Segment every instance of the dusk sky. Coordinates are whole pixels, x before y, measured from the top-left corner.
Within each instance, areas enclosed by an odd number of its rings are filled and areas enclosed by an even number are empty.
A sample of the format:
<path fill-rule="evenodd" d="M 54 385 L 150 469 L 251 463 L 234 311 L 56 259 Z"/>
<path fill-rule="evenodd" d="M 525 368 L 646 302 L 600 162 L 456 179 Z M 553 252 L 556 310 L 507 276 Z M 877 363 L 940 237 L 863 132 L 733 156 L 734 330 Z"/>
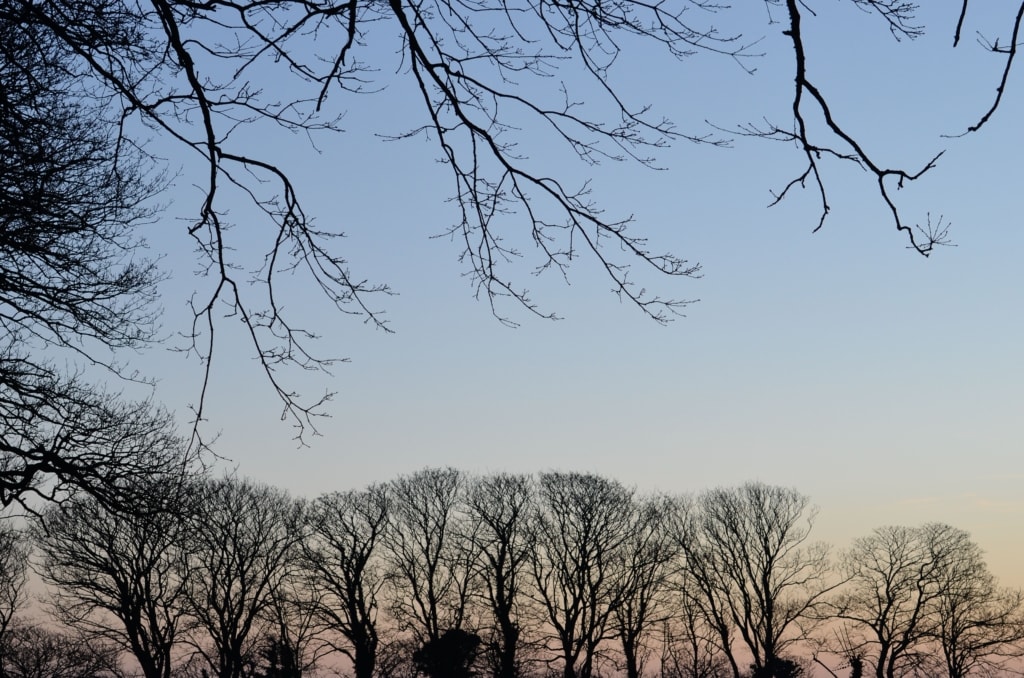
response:
<path fill-rule="evenodd" d="M 1004 62 L 978 45 L 978 32 L 1005 40 L 1013 17 L 1012 2 L 973 3 L 960 47 L 950 47 L 960 3 L 930 3 L 920 17 L 928 32 L 917 41 L 894 42 L 883 22 L 848 3 L 827 3 L 819 17 L 805 16 L 810 75 L 879 164 L 916 170 L 945 147 L 937 168 L 895 195 L 909 220 L 948 220 L 953 246 L 920 257 L 894 228 L 868 174 L 843 164 L 823 163 L 832 212 L 815 235 L 819 207 L 813 190 L 797 192 L 770 209 L 771 195 L 803 170 L 796 147 L 714 131 L 768 120 L 788 126 L 793 92 L 792 51 L 762 5 L 723 14 L 722 31 L 739 29 L 758 42 L 749 74 L 727 57 L 699 53 L 679 63 L 651 48 L 628 54 L 613 71 L 613 80 L 632 104 L 650 104 L 688 133 L 733 136 L 731 149 L 680 142 L 657 154 L 657 171 L 627 161 L 587 168 L 524 126 L 521 150 L 539 167 L 575 186 L 592 178 L 593 198 L 612 216 L 635 216 L 634 230 L 648 237 L 653 250 L 677 253 L 704 267 L 699 281 L 641 275 L 642 283 L 666 298 L 700 299 L 668 326 L 661 327 L 615 297 L 595 261 L 583 256 L 569 271 L 568 284 L 556 274 L 531 275 L 538 261 L 522 232 L 508 231 L 525 255 L 507 269 L 559 322 L 539 319 L 510 303 L 500 309 L 521 326 L 498 323 L 486 302 L 476 300 L 456 243 L 441 236 L 456 218 L 449 177 L 432 139 L 381 140 L 426 122 L 387 28 L 375 26 L 360 58 L 379 67 L 380 93 L 333 96 L 328 103 L 345 113 L 343 135 L 316 137 L 317 152 L 301 137 L 253 132 L 251 140 L 290 171 L 319 226 L 348 235 L 335 243 L 357 277 L 389 284 L 397 296 L 373 298 L 396 332 L 388 335 L 354 317 L 330 316 L 301 280 L 284 293 L 288 303 L 321 337 L 320 352 L 352 361 L 334 366 L 333 375 L 284 373 L 285 382 L 307 395 L 337 392 L 308 447 L 301 449 L 235 320 L 223 320 L 218 336 L 205 432 L 221 432 L 213 449 L 246 475 L 306 496 L 382 481 L 429 466 L 453 465 L 470 472 L 568 470 L 599 472 L 645 491 L 688 492 L 754 480 L 797 487 L 821 507 L 815 536 L 839 547 L 881 525 L 944 521 L 973 533 L 1003 583 L 1024 585 L 1019 565 L 1024 554 L 1024 239 L 1019 151 L 1024 147 L 1024 72 L 1014 73 L 1001 109 L 981 133 L 954 139 L 989 106 Z M 202 287 L 185 227 L 201 200 L 189 160 L 167 147 L 171 168 L 181 167 L 166 215 L 148 235 L 154 253 L 165 253 L 164 331 L 169 335 L 188 327 L 187 298 Z M 201 388 L 199 364 L 158 347 L 134 361 L 142 372 L 160 377 L 156 398 L 186 417 Z M 250 239 L 244 203 L 232 213 L 239 248 Z"/>

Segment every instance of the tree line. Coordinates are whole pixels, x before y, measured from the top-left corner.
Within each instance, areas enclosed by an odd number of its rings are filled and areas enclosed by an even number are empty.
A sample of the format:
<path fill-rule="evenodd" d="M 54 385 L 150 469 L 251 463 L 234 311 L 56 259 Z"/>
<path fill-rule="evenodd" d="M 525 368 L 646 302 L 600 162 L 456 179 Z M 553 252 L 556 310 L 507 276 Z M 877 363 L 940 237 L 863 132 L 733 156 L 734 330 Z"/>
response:
<path fill-rule="evenodd" d="M 825 673 L 835 676 L 993 676 L 1024 652 L 1024 600 L 1020 591 L 1000 587 L 968 533 L 945 524 L 880 527 L 840 552 L 810 538 L 816 512 L 808 497 L 791 488 L 752 483 L 689 495 L 644 494 L 596 474 L 554 472 L 471 476 L 452 468 L 432 468 L 367 487 L 301 501 L 274 487 L 231 476 L 155 483 L 132 494 L 145 499 L 129 513 L 83 495 L 42 510 L 23 530 L 0 526 L 0 677 L 71 678 L 260 678 L 347 674 L 359 678 L 529 678 L 645 678 L 784 678 Z M 45 609 L 53 620 L 34 620 L 26 604 L 29 566 L 46 582 Z"/>

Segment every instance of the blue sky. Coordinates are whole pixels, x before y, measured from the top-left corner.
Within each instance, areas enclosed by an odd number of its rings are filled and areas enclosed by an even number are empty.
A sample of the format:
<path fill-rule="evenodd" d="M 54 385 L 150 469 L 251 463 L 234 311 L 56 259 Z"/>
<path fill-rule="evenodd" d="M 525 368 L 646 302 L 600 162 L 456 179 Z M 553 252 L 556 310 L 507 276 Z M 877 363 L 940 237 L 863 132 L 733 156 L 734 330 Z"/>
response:
<path fill-rule="evenodd" d="M 389 336 L 355 319 L 327 316 L 300 280 L 287 293 L 288 304 L 321 333 L 323 353 L 351 358 L 330 375 L 285 375 L 303 393 L 337 392 L 309 448 L 299 449 L 234 320 L 219 329 L 207 430 L 221 432 L 215 449 L 247 475 L 308 495 L 380 481 L 427 466 L 454 465 L 469 471 L 571 469 L 599 472 L 646 490 L 685 492 L 755 480 L 797 486 L 820 506 L 818 537 L 840 545 L 883 524 L 945 521 L 973 532 L 1001 578 L 1014 584 L 1024 541 L 1024 358 L 1024 279 L 1020 168 L 1024 83 L 1016 73 L 1001 111 L 978 136 L 948 140 L 985 110 L 1002 64 L 977 45 L 975 31 L 1006 25 L 1014 9 L 1004 2 L 978 5 L 960 48 L 950 50 L 958 6 L 929 8 L 925 38 L 896 44 L 880 22 L 843 3 L 825 4 L 818 19 L 805 18 L 812 77 L 883 165 L 919 166 L 942 147 L 949 149 L 934 172 L 896 195 L 909 216 L 949 219 L 954 244 L 926 259 L 910 251 L 887 217 L 867 175 L 849 167 L 827 166 L 832 215 L 816 235 L 817 205 L 808 190 L 768 210 L 771 194 L 802 169 L 794 147 L 741 137 L 727 150 L 680 143 L 658 155 L 659 172 L 624 162 L 584 168 L 528 129 L 521 136 L 531 161 L 576 182 L 592 179 L 595 198 L 613 215 L 633 215 L 655 250 L 672 250 L 704 265 L 701 280 L 643 279 L 663 295 L 701 300 L 664 328 L 615 298 L 592 260 L 571 268 L 568 285 L 554 274 L 533 278 L 531 252 L 512 270 L 541 306 L 565 318 L 553 323 L 506 306 L 520 328 L 503 327 L 474 296 L 455 242 L 435 236 L 451 225 L 450 180 L 427 139 L 385 142 L 374 135 L 398 133 L 417 123 L 408 81 L 394 75 L 394 43 L 369 44 L 365 60 L 380 59 L 382 93 L 331 99 L 346 112 L 343 136 L 317 138 L 318 154 L 300 137 L 252 137 L 294 174 L 318 224 L 347 233 L 338 244 L 356 275 L 391 284 L 397 296 L 377 299 L 397 333 Z M 688 133 L 704 132 L 707 120 L 727 129 L 767 117 L 784 124 L 792 90 L 791 53 L 760 7 L 731 21 L 764 39 L 753 76 L 726 59 L 698 55 L 679 64 L 646 49 L 626 56 L 615 75 L 635 103 L 651 103 Z M 184 158 L 167 220 L 155 225 L 150 240 L 172 275 L 165 288 L 165 331 L 184 328 L 188 294 L 205 283 L 191 276 L 195 261 L 181 222 L 199 202 Z M 199 393 L 199 367 L 180 354 L 154 348 L 136 362 L 143 371 L 160 376 L 158 397 L 183 415 Z"/>

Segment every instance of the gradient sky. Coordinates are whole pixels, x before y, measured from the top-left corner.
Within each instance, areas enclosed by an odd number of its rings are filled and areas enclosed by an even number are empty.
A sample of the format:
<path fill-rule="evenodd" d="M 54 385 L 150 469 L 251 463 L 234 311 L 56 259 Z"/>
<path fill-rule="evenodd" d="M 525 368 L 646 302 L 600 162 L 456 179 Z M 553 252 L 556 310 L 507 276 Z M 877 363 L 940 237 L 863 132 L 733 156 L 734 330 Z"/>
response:
<path fill-rule="evenodd" d="M 375 134 L 395 134 L 421 123 L 409 79 L 396 75 L 396 43 L 385 30 L 365 50 L 364 61 L 380 60 L 382 93 L 331 99 L 346 112 L 343 136 L 317 138 L 319 153 L 290 135 L 252 137 L 292 172 L 318 224 L 347 233 L 338 246 L 357 276 L 390 284 L 398 296 L 378 300 L 397 333 L 389 336 L 355 319 L 325 316 L 301 281 L 286 296 L 323 337 L 323 353 L 351 358 L 331 375 L 285 375 L 303 393 L 336 392 L 318 436 L 301 450 L 234 320 L 219 329 L 207 430 L 221 432 L 214 449 L 247 475 L 305 495 L 357 487 L 429 466 L 452 465 L 472 472 L 561 469 L 598 472 L 645 490 L 685 492 L 755 480 L 798 487 L 820 507 L 816 536 L 840 546 L 880 525 L 944 521 L 972 532 L 1003 582 L 1024 586 L 1019 564 L 1024 553 L 1024 288 L 1021 150 L 1024 79 L 1016 72 L 1001 111 L 979 135 L 951 140 L 983 112 L 995 90 L 1002 63 L 977 45 L 977 32 L 1004 37 L 1014 9 L 1006 2 L 974 4 L 962 45 L 950 49 L 959 3 L 938 3 L 922 16 L 930 32 L 918 41 L 893 42 L 882 22 L 844 3 L 823 3 L 821 16 L 805 18 L 811 74 L 840 115 L 884 165 L 920 166 L 939 149 L 949 149 L 933 173 L 897 194 L 908 217 L 948 219 L 954 244 L 925 260 L 893 229 L 866 173 L 826 164 L 833 211 L 816 235 L 817 205 L 807 190 L 768 210 L 771 194 L 802 170 L 795 147 L 740 137 L 729 150 L 681 143 L 657 155 L 661 172 L 622 162 L 591 168 L 566 162 L 566 153 L 523 134 L 531 159 L 577 183 L 593 178 L 594 196 L 611 216 L 633 215 L 655 250 L 671 250 L 703 265 L 702 280 L 644 279 L 663 296 L 701 299 L 665 328 L 615 298 L 593 261 L 579 261 L 566 283 L 553 274 L 532 278 L 533 252 L 511 270 L 542 306 L 565 319 L 542 321 L 510 305 L 504 309 L 521 327 L 505 328 L 474 295 L 454 242 L 434 237 L 453 222 L 449 177 L 427 139 L 384 143 Z M 748 13 L 730 17 L 752 37 L 765 36 L 752 76 L 727 59 L 701 54 L 679 63 L 643 48 L 623 59 L 615 75 L 629 101 L 651 104 L 690 134 L 769 119 L 785 124 L 792 93 L 792 54 L 758 2 Z M 182 222 L 199 207 L 187 159 L 170 157 L 183 165 L 166 219 L 155 225 L 149 240 L 172 276 L 165 287 L 165 331 L 170 334 L 188 325 L 186 299 L 206 283 L 193 277 L 195 259 Z M 140 369 L 161 378 L 157 397 L 185 417 L 198 396 L 200 367 L 180 354 L 156 348 L 136 360 Z"/>

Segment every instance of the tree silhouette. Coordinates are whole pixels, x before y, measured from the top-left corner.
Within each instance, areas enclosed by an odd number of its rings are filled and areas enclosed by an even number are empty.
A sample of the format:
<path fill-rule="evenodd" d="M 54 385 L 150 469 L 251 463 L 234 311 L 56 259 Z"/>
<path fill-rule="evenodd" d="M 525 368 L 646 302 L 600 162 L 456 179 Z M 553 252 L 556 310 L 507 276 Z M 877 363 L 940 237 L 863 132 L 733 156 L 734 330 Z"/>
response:
<path fill-rule="evenodd" d="M 962 678 L 975 671 L 1000 672 L 1008 659 L 1021 654 L 1016 645 L 1024 636 L 1024 599 L 1020 591 L 999 587 L 985 565 L 981 551 L 965 531 L 938 522 L 916 527 L 884 526 L 857 540 L 844 556 L 843 567 L 849 581 L 836 600 L 833 616 L 849 625 L 845 650 L 863 657 L 873 667 L 876 678 L 892 678 L 913 670 L 925 670 L 935 674 L 943 670 L 950 678 Z"/>
<path fill-rule="evenodd" d="M 629 518 L 628 528 L 630 533 L 624 545 L 622 571 L 616 605 L 612 611 L 621 644 L 626 678 L 639 678 L 643 677 L 646 661 L 653 651 L 649 638 L 654 630 L 668 619 L 668 595 L 671 588 L 669 582 L 671 574 L 677 569 L 681 552 L 666 526 L 671 524 L 678 506 L 665 496 L 639 498 Z"/>
<path fill-rule="evenodd" d="M 751 678 L 801 678 L 804 674 L 804 668 L 792 660 L 787 658 L 773 657 L 770 661 L 759 667 L 751 666 Z"/>
<path fill-rule="evenodd" d="M 340 645 L 331 638 L 330 646 L 352 660 L 355 678 L 372 678 L 375 674 L 379 641 L 377 618 L 379 604 L 378 597 L 384 584 L 382 543 L 390 518 L 390 506 L 387 486 L 377 485 L 362 491 L 330 493 L 317 498 L 308 508 L 304 518 L 308 532 L 301 545 L 303 577 L 313 615 L 326 630 L 340 634 L 346 642 Z"/>
<path fill-rule="evenodd" d="M 118 490 L 189 465 L 169 414 L 150 402 L 124 402 L 119 394 L 91 383 L 80 364 L 123 378 L 135 378 L 118 363 L 119 351 L 147 345 L 156 334 L 158 271 L 145 254 L 138 228 L 154 218 L 150 200 L 163 184 L 147 174 L 142 153 L 132 143 L 118 143 L 118 115 L 97 98 L 89 68 L 61 37 L 34 18 L 31 3 L 0 3 L 0 268 L 0 507 L 23 501 L 32 495 L 55 501 L 81 489 L 108 503 L 131 504 Z"/>
<path fill-rule="evenodd" d="M 186 611 L 192 621 L 190 642 L 216 678 L 242 678 L 246 664 L 258 653 L 260 641 L 276 629 L 275 619 L 271 618 L 277 595 L 287 579 L 294 574 L 298 564 L 297 546 L 302 537 L 299 506 L 289 495 L 274 488 L 229 476 L 218 480 L 205 480 L 194 484 L 197 508 L 189 523 L 189 533 L 185 541 L 189 583 L 184 593 Z"/>
<path fill-rule="evenodd" d="M 445 630 L 461 628 L 465 620 L 472 575 L 470 565 L 474 559 L 459 528 L 461 494 L 466 477 L 455 468 L 429 468 L 394 480 L 388 486 L 390 521 L 384 535 L 387 554 L 388 580 L 392 593 L 391 615 L 403 630 L 411 632 L 419 643 L 438 639 Z"/>
<path fill-rule="evenodd" d="M 145 678 L 171 678 L 174 646 L 185 623 L 183 616 L 187 571 L 182 566 L 182 552 L 187 536 L 185 526 L 191 514 L 190 497 L 182 481 L 150 482 L 134 493 L 147 498 L 146 502 L 139 501 L 130 512 L 111 511 L 90 496 L 78 496 L 59 506 L 49 506 L 32 523 L 34 542 L 41 554 L 40 576 L 52 587 L 51 604 L 57 618 L 86 638 L 98 638 L 134 656 Z"/>
<path fill-rule="evenodd" d="M 820 616 L 819 610 L 825 606 L 825 595 L 836 586 L 827 580 L 829 563 L 827 545 L 808 542 L 815 513 L 807 497 L 794 489 L 755 483 L 748 483 L 736 488 L 721 488 L 702 493 L 694 510 L 688 517 L 681 542 L 695 587 L 721 636 L 721 648 L 728 656 L 736 678 L 740 673 L 730 634 L 735 630 L 743 647 L 753 658 L 753 671 L 778 670 L 785 650 L 800 639 Z"/>
<path fill-rule="evenodd" d="M 481 642 L 479 635 L 460 629 L 448 629 L 437 638 L 427 640 L 413 655 L 413 661 L 418 671 L 428 678 L 471 678 L 475 675 L 473 664 L 476 659 Z"/>
<path fill-rule="evenodd" d="M 259 653 L 262 665 L 251 673 L 251 678 L 302 678 L 301 662 L 295 650 L 290 644 L 275 636 L 270 636 L 265 642 Z"/>
<path fill-rule="evenodd" d="M 538 483 L 538 502 L 533 520 L 535 552 L 531 562 L 535 596 L 544 613 L 547 629 L 546 647 L 558 658 L 563 678 L 590 678 L 595 674 L 601 645 L 613 636 L 613 614 L 620 601 L 621 586 L 625 578 L 626 547 L 632 531 L 633 491 L 616 482 L 592 474 L 551 472 L 541 474 Z"/>
<path fill-rule="evenodd" d="M 487 609 L 478 630 L 485 635 L 486 652 L 496 678 L 518 678 L 521 667 L 520 652 L 531 616 L 523 611 L 528 599 L 529 566 L 535 544 L 530 527 L 530 514 L 536 500 L 534 484 L 529 476 L 498 473 L 471 480 L 466 499 L 468 541 L 477 558 L 472 567 Z"/>
<path fill-rule="evenodd" d="M 200 451 L 178 434 L 176 422 L 169 412 L 150 401 L 130 402 L 77 378 L 67 378 L 20 359 L 5 362 L 0 387 L 0 508 L 17 503 L 30 511 L 36 510 L 31 499 L 61 502 L 79 492 L 87 493 L 109 508 L 129 511 L 143 498 L 132 493 L 147 482 L 174 482 L 184 471 L 200 469 Z"/>
<path fill-rule="evenodd" d="M 206 284 L 193 298 L 189 348 L 199 354 L 209 379 L 217 326 L 224 314 L 242 320 L 253 353 L 301 436 L 328 397 L 303 399 L 288 385 L 283 368 L 326 370 L 338 356 L 320 355 L 315 328 L 301 326 L 284 302 L 280 279 L 289 273 L 341 313 L 352 313 L 388 330 L 374 297 L 390 289 L 352 272 L 335 243 L 342 225 L 318 226 L 279 157 L 250 138 L 275 131 L 313 135 L 340 131 L 340 100 L 385 87 L 378 54 L 400 53 L 403 67 L 393 76 L 418 99 L 408 123 L 391 137 L 427 137 L 449 173 L 456 216 L 448 229 L 479 295 L 508 323 L 507 300 L 543 317 L 555 316 L 532 299 L 511 263 L 533 251 L 530 269 L 567 275 L 572 262 L 586 256 L 606 275 L 613 292 L 661 323 L 687 306 L 685 295 L 660 296 L 637 282 L 644 271 L 679 278 L 699 276 L 699 266 L 649 243 L 625 214 L 607 215 L 590 195 L 587 179 L 554 172 L 546 158 L 531 159 L 523 149 L 532 138 L 552 139 L 585 167 L 622 158 L 650 165 L 658 149 L 677 140 L 724 145 L 728 140 L 712 127 L 686 132 L 619 90 L 619 63 L 630 50 L 652 50 L 681 61 L 698 51 L 753 71 L 762 35 L 783 32 L 794 84 L 789 118 L 732 131 L 794 145 L 804 165 L 777 190 L 776 202 L 809 185 L 820 200 L 819 229 L 828 215 L 831 165 L 855 164 L 875 179 L 877 198 L 913 248 L 925 255 L 947 241 L 945 224 L 904 216 L 897 190 L 931 171 L 942 152 L 911 167 L 889 167 L 851 127 L 811 68 L 817 55 L 807 48 L 813 13 L 797 0 L 765 0 L 764 24 L 749 35 L 729 30 L 730 7 L 701 1 L 585 0 L 549 3 L 532 0 L 328 2 L 53 0 L 9 0 L 0 6 L 4 90 L 2 199 L 6 262 L 3 294 L 6 361 L 22 360 L 25 337 L 79 351 L 76 334 L 114 349 L 149 338 L 152 329 L 155 270 L 139 253 L 136 225 L 152 216 L 147 199 L 163 185 L 147 171 L 160 163 L 144 152 L 150 136 L 171 142 L 200 164 L 192 178 L 202 191 L 186 234 L 193 239 Z M 920 36 L 914 4 L 903 0 L 846 0 L 842 6 L 866 10 L 897 39 Z M 1009 36 L 988 44 L 1006 63 L 994 100 L 968 132 L 982 128 L 1000 106 L 1020 40 L 1022 6 L 1007 22 Z M 228 212 L 242 198 L 258 213 L 251 228 L 233 229 Z M 973 17 L 966 0 L 954 31 L 956 44 Z M 207 396 L 203 388 L 194 415 L 201 420 Z"/>
<path fill-rule="evenodd" d="M 0 678 L 8 678 L 4 667 L 7 642 L 6 636 L 16 614 L 28 600 L 27 581 L 30 543 L 24 534 L 10 526 L 7 522 L 0 520 Z"/>
<path fill-rule="evenodd" d="M 5 678 L 119 678 L 118 651 L 109 645 L 52 629 L 40 624 L 29 624 L 21 623 L 11 627 L 0 650 L 3 657 L 0 674 Z"/>
<path fill-rule="evenodd" d="M 373 659 L 372 678 L 449 678 L 607 675 L 613 672 L 644 678 L 799 678 L 813 666 L 833 676 L 896 678 L 913 674 L 954 678 L 1011 672 L 1024 653 L 1022 593 L 998 585 L 968 533 L 945 524 L 879 528 L 853 545 L 827 574 L 824 548 L 808 543 L 811 513 L 808 498 L 794 490 L 755 483 L 685 497 L 637 497 L 633 489 L 593 474 L 550 472 L 529 476 L 500 474 L 469 478 L 452 469 L 429 469 L 388 483 L 322 496 L 310 504 L 293 501 L 284 491 L 232 477 L 145 488 L 151 504 L 120 516 L 85 494 L 44 509 L 23 535 L 0 521 L 0 678 L 58 675 L 76 661 L 127 664 L 122 673 L 101 672 L 91 678 L 135 674 L 158 678 L 294 678 L 315 673 L 326 652 L 339 651 L 355 664 L 360 633 L 373 638 L 364 651 Z M 408 547 L 391 535 L 394 491 L 419 508 L 402 518 L 409 540 L 418 524 L 418 544 L 438 544 L 439 534 L 454 536 L 458 590 L 435 598 L 438 624 L 459 621 L 430 635 L 424 619 L 407 618 L 409 590 L 450 584 L 447 573 L 430 580 L 431 567 L 445 569 L 450 561 L 419 554 L 399 585 L 387 586 L 385 565 L 403 562 L 390 550 Z M 49 590 L 51 621 L 28 625 L 17 609 L 26 596 L 25 562 L 32 547 L 39 556 L 32 563 Z M 644 658 L 660 650 L 660 661 L 645 664 Z M 66 624 L 72 633 L 54 630 L 54 622 Z M 501 662 L 507 647 L 514 660 Z"/>

